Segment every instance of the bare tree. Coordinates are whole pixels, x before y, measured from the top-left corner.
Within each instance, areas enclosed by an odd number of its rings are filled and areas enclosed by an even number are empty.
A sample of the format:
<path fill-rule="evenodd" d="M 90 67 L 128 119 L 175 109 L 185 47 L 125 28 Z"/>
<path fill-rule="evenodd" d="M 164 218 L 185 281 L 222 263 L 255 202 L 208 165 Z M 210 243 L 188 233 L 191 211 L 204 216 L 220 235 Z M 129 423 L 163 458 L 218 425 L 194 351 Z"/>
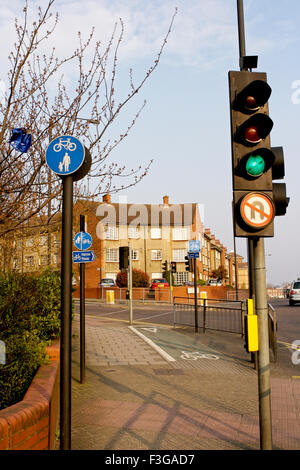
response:
<path fill-rule="evenodd" d="M 116 192 L 138 183 L 148 173 L 151 162 L 135 169 L 128 170 L 124 165 L 109 160 L 112 151 L 127 137 L 145 105 L 145 101 L 139 108 L 123 132 L 113 138 L 107 137 L 108 131 L 130 101 L 134 99 L 158 65 L 169 36 L 177 10 L 174 13 L 155 60 L 138 83 L 134 83 L 132 69 L 128 73 L 128 91 L 125 97 L 119 97 L 117 92 L 118 54 L 123 39 L 124 29 L 122 20 L 116 23 L 107 45 L 103 46 L 100 41 L 94 42 L 95 30 L 91 30 L 86 40 L 78 32 L 78 46 L 70 56 L 61 59 L 57 57 L 54 49 L 47 53 L 42 52 L 58 24 L 58 14 L 53 15 L 51 11 L 55 0 L 50 0 L 44 10 L 39 7 L 36 20 L 29 24 L 28 1 L 24 0 L 23 23 L 15 20 L 16 41 L 12 51 L 9 55 L 8 87 L 4 102 L 0 103 L 1 126 L 0 135 L 0 236 L 25 225 L 30 221 L 36 223 L 48 215 L 48 221 L 60 207 L 61 180 L 49 170 L 45 162 L 45 154 L 49 141 L 60 135 L 70 134 L 79 138 L 90 151 L 92 156 L 92 165 L 89 175 L 90 186 L 87 190 L 85 179 L 75 184 L 75 196 L 82 198 L 94 198 L 107 192 Z M 12 148 L 9 143 L 12 128 L 23 128 L 33 135 L 32 145 L 27 153 L 21 153 Z M 70 89 L 65 83 L 63 73 L 65 68 L 71 66 L 77 70 L 76 86 Z M 92 59 L 86 59 L 92 49 Z"/>

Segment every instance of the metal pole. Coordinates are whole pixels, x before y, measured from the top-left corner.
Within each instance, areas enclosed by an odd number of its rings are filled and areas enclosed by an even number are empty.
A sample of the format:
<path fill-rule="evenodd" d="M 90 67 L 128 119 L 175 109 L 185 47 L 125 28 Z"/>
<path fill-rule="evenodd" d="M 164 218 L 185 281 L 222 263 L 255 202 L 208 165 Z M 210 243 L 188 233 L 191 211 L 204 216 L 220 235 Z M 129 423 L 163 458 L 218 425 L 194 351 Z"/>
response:
<path fill-rule="evenodd" d="M 85 383 L 85 263 L 80 263 L 80 383 Z M 84 215 L 80 215 L 80 230 L 81 232 L 85 231 L 85 219 Z"/>
<path fill-rule="evenodd" d="M 131 242 L 129 242 L 129 267 L 128 271 L 129 277 L 129 323 L 131 326 L 133 321 L 132 302 L 132 251 Z"/>
<path fill-rule="evenodd" d="M 63 190 L 62 221 L 62 237 L 61 260 L 61 349 L 60 356 L 61 360 L 60 369 L 60 446 L 61 450 L 71 450 L 71 320 L 72 298 L 72 222 L 73 200 L 73 179 L 71 174 L 62 178 Z"/>
<path fill-rule="evenodd" d="M 198 313 L 197 296 L 197 287 L 196 270 L 196 259 L 195 257 L 193 261 L 194 279 L 194 287 L 195 305 L 195 331 L 198 332 Z"/>
<path fill-rule="evenodd" d="M 255 294 L 256 313 L 258 317 L 259 349 L 258 356 L 258 381 L 259 403 L 260 431 L 260 444 L 262 450 L 272 450 L 272 435 L 271 412 L 270 368 L 269 349 L 268 318 L 268 307 L 267 302 L 266 279 L 264 244 L 264 238 L 256 238 L 253 243 L 254 259 Z"/>
<path fill-rule="evenodd" d="M 245 38 L 244 16 L 243 1 L 244 0 L 237 0 L 237 6 L 238 24 L 239 44 L 239 53 L 240 59 L 244 56 L 246 55 Z M 242 70 L 241 66 L 240 69 Z"/>

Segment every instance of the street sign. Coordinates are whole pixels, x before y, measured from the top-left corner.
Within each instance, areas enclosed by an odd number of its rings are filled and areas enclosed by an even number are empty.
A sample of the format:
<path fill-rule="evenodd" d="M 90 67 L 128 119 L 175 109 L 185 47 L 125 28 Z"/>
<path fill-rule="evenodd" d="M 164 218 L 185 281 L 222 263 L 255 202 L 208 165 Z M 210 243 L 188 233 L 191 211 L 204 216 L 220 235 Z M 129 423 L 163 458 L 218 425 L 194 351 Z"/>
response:
<path fill-rule="evenodd" d="M 73 136 L 67 135 L 57 137 L 50 142 L 46 151 L 46 162 L 49 167 L 52 171 L 60 176 L 64 176 L 72 174 L 78 170 L 84 162 L 85 158 L 85 148 L 79 140 Z"/>
<path fill-rule="evenodd" d="M 190 240 L 189 243 L 189 253 L 199 253 L 201 248 L 200 244 L 200 240 Z"/>
<path fill-rule="evenodd" d="M 189 252 L 188 255 L 189 259 L 199 258 L 199 252 Z"/>
<path fill-rule="evenodd" d="M 82 250 L 87 250 L 91 247 L 92 243 L 92 238 L 90 234 L 86 232 L 82 231 L 78 233 L 77 233 L 74 238 L 74 244 L 77 249 Z"/>
<path fill-rule="evenodd" d="M 76 263 L 81 263 L 92 262 L 94 261 L 96 257 L 95 256 L 94 251 L 90 250 L 88 251 L 73 251 L 73 262 Z"/>
<path fill-rule="evenodd" d="M 261 228 L 265 227 L 273 220 L 274 216 L 274 207 L 273 203 L 269 197 L 261 193 L 248 193 L 242 200 L 240 207 L 240 212 L 243 219 L 246 224 L 251 227 L 257 228 Z"/>

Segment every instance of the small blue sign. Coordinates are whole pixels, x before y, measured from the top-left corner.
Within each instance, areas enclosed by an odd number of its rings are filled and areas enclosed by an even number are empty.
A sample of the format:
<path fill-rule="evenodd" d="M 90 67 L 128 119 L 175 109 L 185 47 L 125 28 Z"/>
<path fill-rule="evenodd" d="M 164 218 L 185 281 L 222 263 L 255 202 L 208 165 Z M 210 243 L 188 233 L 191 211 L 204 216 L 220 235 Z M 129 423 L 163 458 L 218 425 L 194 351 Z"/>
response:
<path fill-rule="evenodd" d="M 95 256 L 94 251 L 90 250 L 91 251 L 74 251 L 72 252 L 73 258 L 73 262 L 76 263 L 81 263 L 92 262 L 94 261 L 96 257 Z"/>
<path fill-rule="evenodd" d="M 77 249 L 82 250 L 87 250 L 91 247 L 92 243 L 92 238 L 90 234 L 82 231 L 82 232 L 77 233 L 74 238 L 74 244 Z"/>
<path fill-rule="evenodd" d="M 84 161 L 85 157 L 85 148 L 79 140 L 73 136 L 67 135 L 56 137 L 51 143 L 50 143 L 46 151 L 46 162 L 49 167 L 52 171 L 60 176 L 64 176 L 69 175 L 75 172 L 80 168 Z"/>
<path fill-rule="evenodd" d="M 189 259 L 199 258 L 199 252 L 189 252 L 188 255 Z"/>
<path fill-rule="evenodd" d="M 189 243 L 189 253 L 199 253 L 201 248 L 200 241 L 201 240 L 190 240 Z"/>

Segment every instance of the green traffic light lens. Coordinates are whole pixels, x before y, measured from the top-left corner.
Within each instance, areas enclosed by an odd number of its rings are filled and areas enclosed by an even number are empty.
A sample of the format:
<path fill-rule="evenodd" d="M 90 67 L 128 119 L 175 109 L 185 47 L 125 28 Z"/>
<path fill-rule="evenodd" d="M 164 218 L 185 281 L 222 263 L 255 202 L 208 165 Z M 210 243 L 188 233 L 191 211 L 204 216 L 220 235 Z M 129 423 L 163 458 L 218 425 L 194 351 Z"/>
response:
<path fill-rule="evenodd" d="M 246 163 L 246 170 L 249 175 L 252 176 L 256 177 L 262 175 L 265 170 L 265 161 L 262 156 L 258 155 L 251 155 L 248 159 Z"/>

